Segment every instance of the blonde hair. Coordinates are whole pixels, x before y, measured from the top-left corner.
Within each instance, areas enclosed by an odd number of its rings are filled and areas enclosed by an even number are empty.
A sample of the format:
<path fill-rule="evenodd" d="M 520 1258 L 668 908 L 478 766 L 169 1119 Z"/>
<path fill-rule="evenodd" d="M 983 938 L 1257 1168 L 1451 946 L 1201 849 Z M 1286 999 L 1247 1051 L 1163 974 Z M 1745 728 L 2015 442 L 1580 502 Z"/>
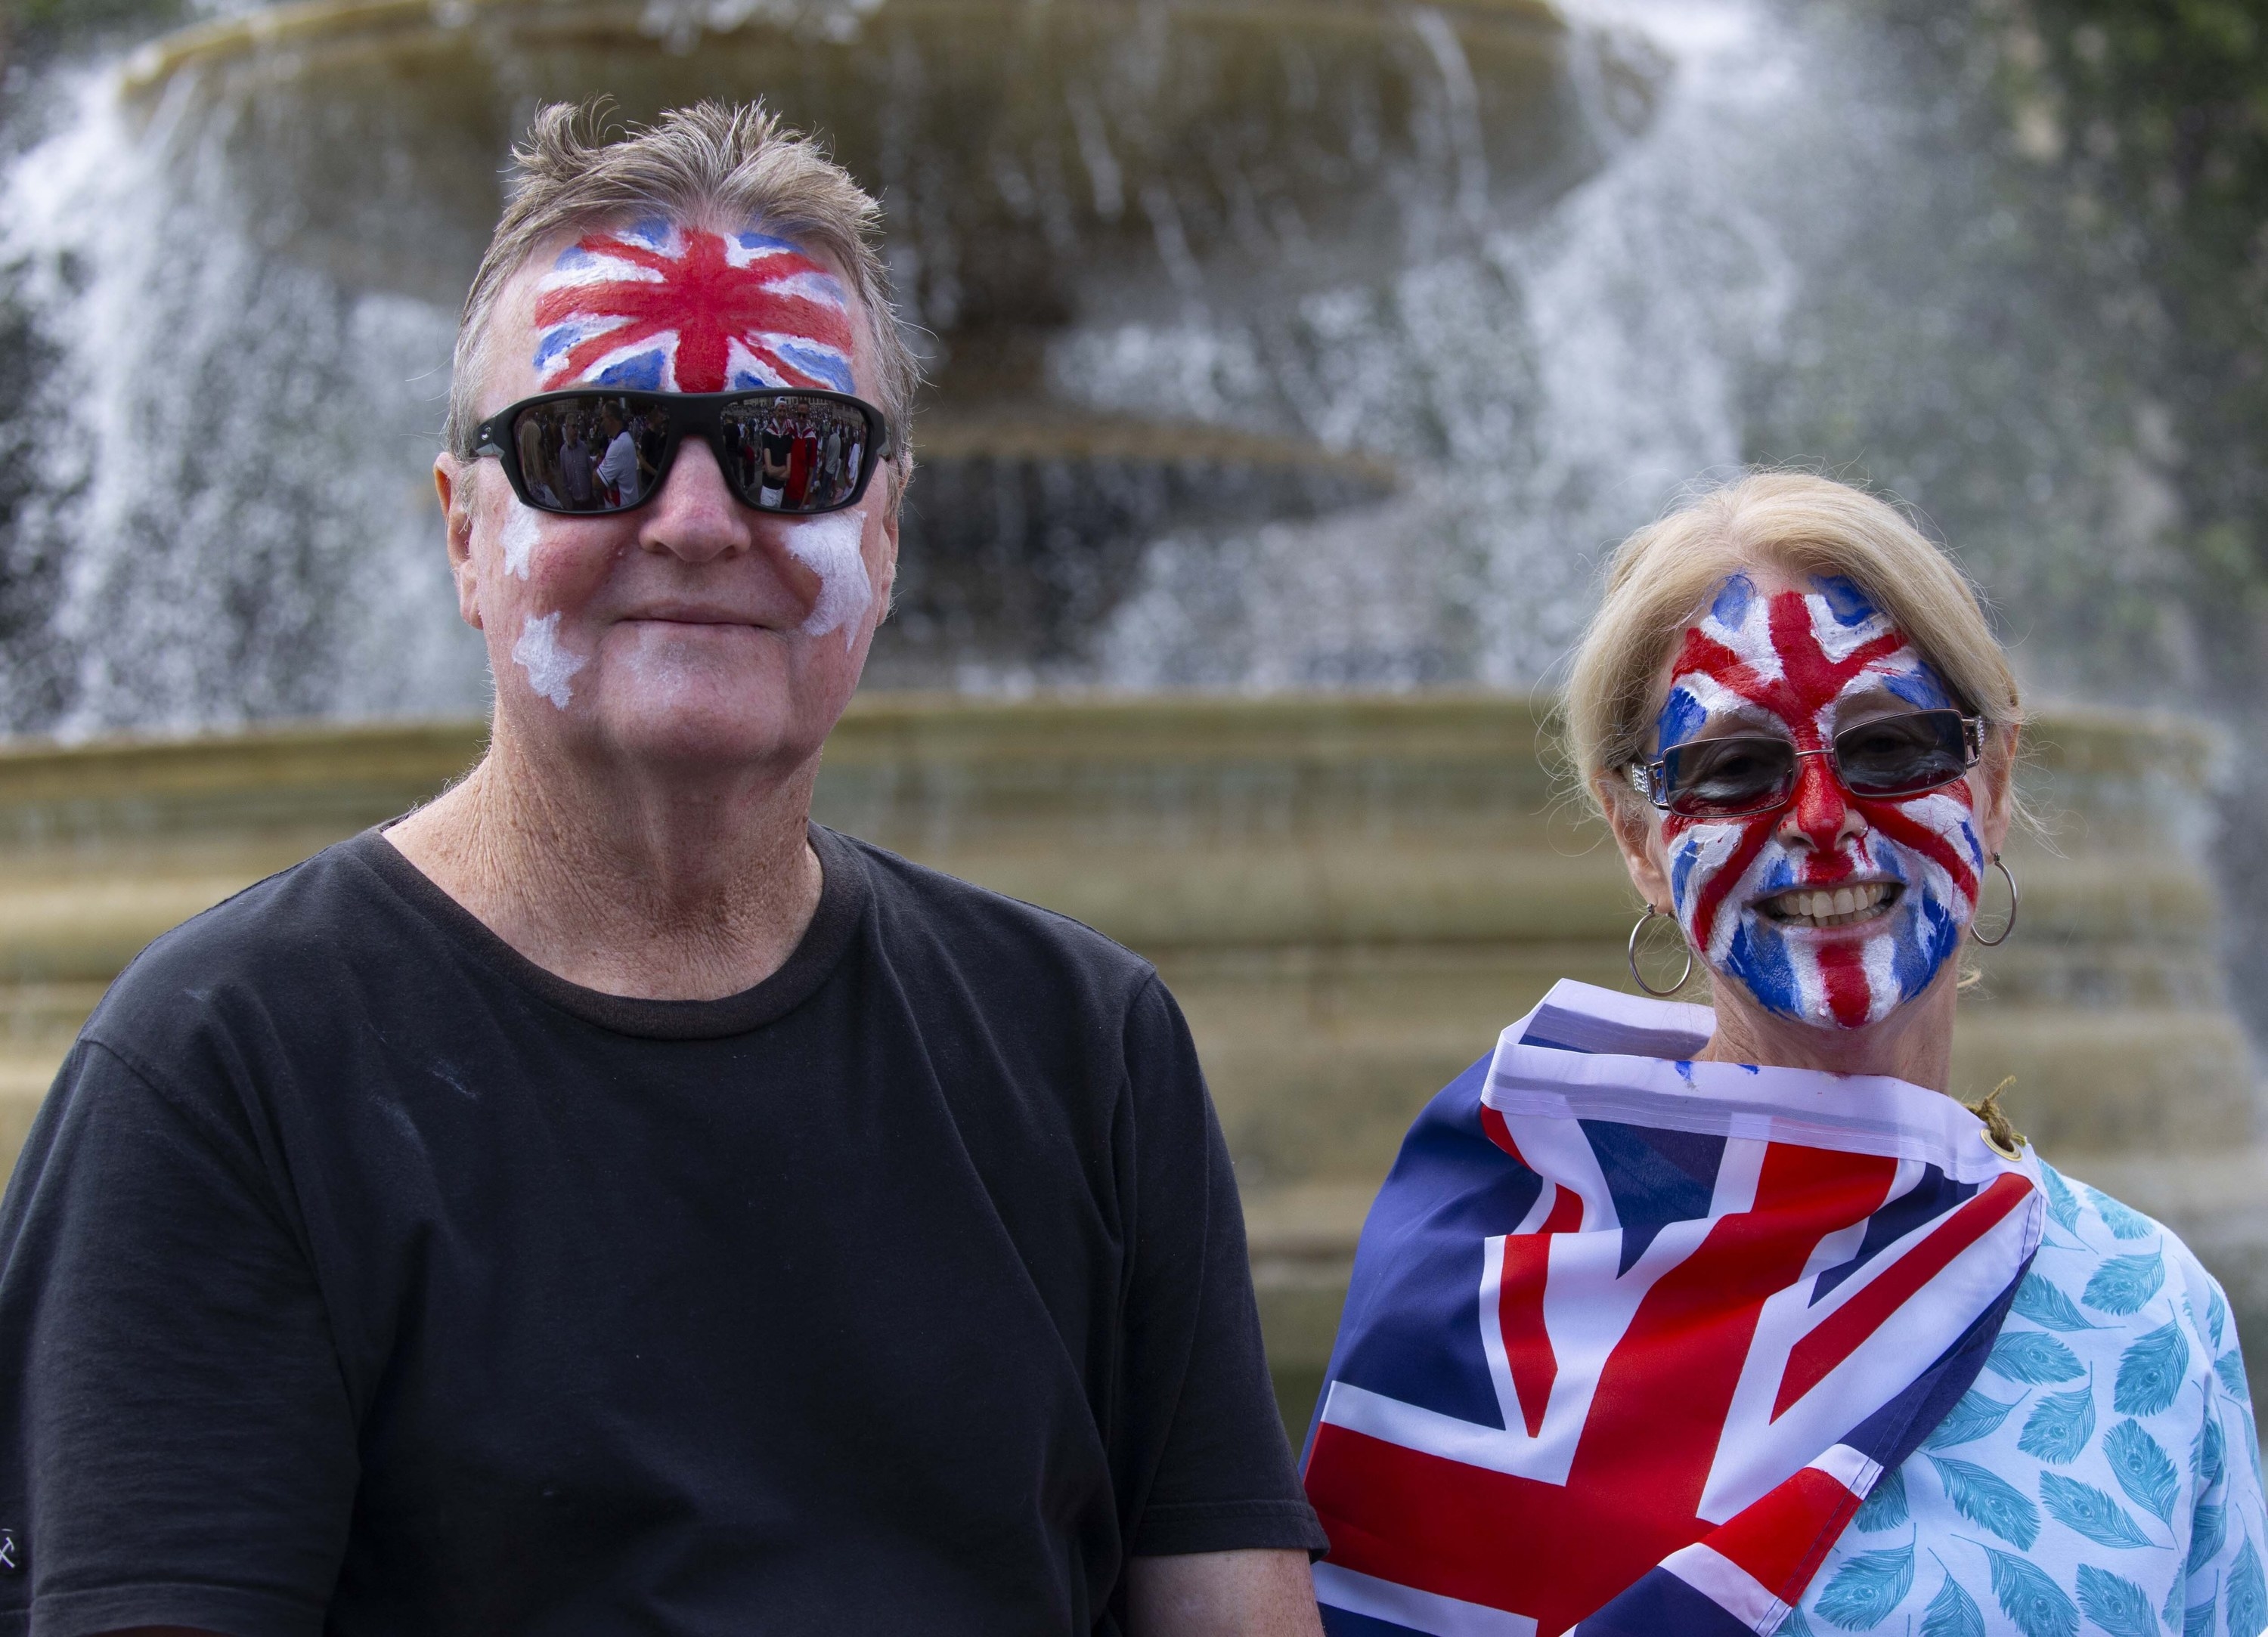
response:
<path fill-rule="evenodd" d="M 608 133 L 603 103 L 543 106 L 514 152 L 509 197 L 466 299 L 455 345 L 445 444 L 460 459 L 473 458 L 485 342 L 500 292 L 540 244 L 562 233 L 655 212 L 682 219 L 714 215 L 755 224 L 828 257 L 842 272 L 865 313 L 876 396 L 895 435 L 900 479 L 911 468 L 908 419 L 919 368 L 895 320 L 887 274 L 874 243 L 880 212 L 875 202 L 810 138 L 787 128 L 759 102 L 738 105 L 706 101 L 666 113 L 654 124 Z"/>
<path fill-rule="evenodd" d="M 1629 789 L 1628 774 L 1649 759 L 1660 676 L 1682 634 L 1727 577 L 1743 567 L 1773 565 L 1797 577 L 1838 576 L 1849 578 L 1901 629 L 1946 684 L 1962 709 L 1988 723 L 1988 754 L 2004 755 L 2022 720 L 2018 686 L 2005 653 L 1989 628 L 1977 591 L 1958 567 L 1893 506 L 1847 485 L 1800 472 L 1761 472 L 1699 494 L 1624 541 L 1609 562 L 1603 600 L 1577 648 L 1563 701 L 1569 753 L 1590 802 L 1602 806 L 1601 783 L 1618 792 Z"/>

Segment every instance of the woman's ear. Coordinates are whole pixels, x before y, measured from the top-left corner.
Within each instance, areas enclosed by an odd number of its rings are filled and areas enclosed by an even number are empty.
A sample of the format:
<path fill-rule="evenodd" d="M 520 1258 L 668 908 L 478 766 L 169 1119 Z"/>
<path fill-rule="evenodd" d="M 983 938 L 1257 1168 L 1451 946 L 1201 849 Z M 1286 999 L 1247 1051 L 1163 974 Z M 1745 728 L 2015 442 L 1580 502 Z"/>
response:
<path fill-rule="evenodd" d="M 1994 724 L 1987 728 L 1983 752 L 1970 775 L 1977 817 L 1978 832 L 1989 856 L 1998 856 L 2005 843 L 2014 813 L 2013 781 L 2020 729 L 2011 724 Z"/>
<path fill-rule="evenodd" d="M 1653 807 L 1640 797 L 1625 778 L 1603 771 L 1594 777 L 1593 787 L 1633 885 L 1649 906 L 1668 914 L 1674 908 L 1660 847 L 1659 818 Z"/>

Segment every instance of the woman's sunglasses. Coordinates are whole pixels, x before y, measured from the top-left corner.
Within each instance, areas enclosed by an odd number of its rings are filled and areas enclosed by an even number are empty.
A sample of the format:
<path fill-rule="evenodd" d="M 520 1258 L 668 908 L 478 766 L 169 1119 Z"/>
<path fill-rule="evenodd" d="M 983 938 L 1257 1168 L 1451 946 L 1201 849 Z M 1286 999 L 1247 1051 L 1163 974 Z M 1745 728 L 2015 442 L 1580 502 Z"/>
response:
<path fill-rule="evenodd" d="M 762 390 L 699 394 L 658 393 L 578 388 L 541 394 L 513 404 L 476 429 L 475 453 L 497 456 L 519 500 L 535 510 L 571 516 L 600 516 L 630 510 L 647 503 L 660 488 L 686 436 L 706 439 L 734 496 L 757 511 L 798 517 L 822 514 L 853 505 L 864 496 L 873 471 L 894 454 L 890 429 L 880 409 L 851 395 L 821 391 Z"/>
<path fill-rule="evenodd" d="M 1837 734 L 1828 750 L 1800 750 L 1786 738 L 1756 735 L 1690 741 L 1668 751 L 1658 760 L 1632 769 L 1642 792 L 1657 807 L 1683 817 L 1713 818 L 1743 817 L 1778 811 L 1793 800 L 1802 757 L 1826 755 L 1843 789 L 1856 797 L 1909 797 L 1945 787 L 1962 778 L 1982 757 L 1984 723 L 1951 708 L 1892 716 L 1864 723 Z"/>

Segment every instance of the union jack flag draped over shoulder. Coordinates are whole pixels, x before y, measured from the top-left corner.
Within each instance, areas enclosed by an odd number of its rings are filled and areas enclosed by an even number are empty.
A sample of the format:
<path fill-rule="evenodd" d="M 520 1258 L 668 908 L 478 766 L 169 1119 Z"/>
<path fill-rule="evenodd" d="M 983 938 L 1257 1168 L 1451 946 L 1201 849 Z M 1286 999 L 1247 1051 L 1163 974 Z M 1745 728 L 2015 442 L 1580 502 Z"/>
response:
<path fill-rule="evenodd" d="M 1909 1456 L 1975 1380 L 2042 1235 L 2043 1186 L 2030 1152 L 2012 1164 L 1988 1148 L 1977 1120 L 1952 1099 L 1892 1079 L 1690 1061 L 1712 1031 L 1708 1011 L 1563 982 L 1484 1059 L 1437 1097 L 1414 1127 L 1365 1227 L 1342 1327 L 1303 1464 L 1307 1489 L 1332 1543 L 1314 1577 L 1331 1637 L 1419 1632 L 1450 1637 L 1726 1637 L 1775 1632 L 1879 1477 Z"/>

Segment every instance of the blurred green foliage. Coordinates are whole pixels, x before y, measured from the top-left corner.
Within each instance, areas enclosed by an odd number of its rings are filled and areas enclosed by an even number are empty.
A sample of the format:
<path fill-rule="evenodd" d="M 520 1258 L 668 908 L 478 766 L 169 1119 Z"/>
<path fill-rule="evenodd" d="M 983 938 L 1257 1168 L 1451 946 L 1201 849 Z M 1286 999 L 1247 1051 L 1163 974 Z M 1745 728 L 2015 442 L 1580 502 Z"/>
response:
<path fill-rule="evenodd" d="M 1998 13 L 2003 93 L 2015 150 L 2053 180 L 2042 202 L 2063 214 L 2068 233 L 2087 254 L 2132 270 L 2149 298 L 2128 316 L 2128 349 L 2139 378 L 2169 412 L 2170 447 L 2152 453 L 2169 467 L 2183 508 L 2171 541 L 2185 569 L 2185 594 L 2220 681 L 2254 683 L 2268 670 L 2268 13 L 2257 0 L 2025 0 Z"/>
<path fill-rule="evenodd" d="M 1914 114 L 1873 180 L 1872 222 L 1841 265 L 1823 270 L 1815 354 L 1857 381 L 1847 439 L 1874 476 L 1919 500 L 2013 617 L 2009 636 L 2054 632 L 2042 650 L 2065 657 L 2039 679 L 2059 687 L 2247 714 L 2268 686 L 2268 6 L 2260 0 L 1840 0 L 1828 11 L 1853 25 L 1845 55 L 1886 52 Z M 1832 432 L 1833 393 L 1814 386 L 1759 452 L 1768 458 Z"/>
<path fill-rule="evenodd" d="M 2009 150 L 2047 184 L 2032 189 L 2032 217 L 2066 249 L 2083 282 L 2132 296 L 2100 304 L 2109 338 L 2139 395 L 2161 410 L 2137 442 L 2179 499 L 2161 545 L 2175 571 L 2166 589 L 2191 635 L 2191 695 L 2231 729 L 2235 752 L 2222 767 L 2217 863 L 2234 896 L 2225 924 L 2232 997 L 2259 1039 L 2268 1040 L 2268 951 L 2249 934 L 2268 906 L 2268 10 L 2257 0 L 1966 0 L 1980 15 Z"/>

